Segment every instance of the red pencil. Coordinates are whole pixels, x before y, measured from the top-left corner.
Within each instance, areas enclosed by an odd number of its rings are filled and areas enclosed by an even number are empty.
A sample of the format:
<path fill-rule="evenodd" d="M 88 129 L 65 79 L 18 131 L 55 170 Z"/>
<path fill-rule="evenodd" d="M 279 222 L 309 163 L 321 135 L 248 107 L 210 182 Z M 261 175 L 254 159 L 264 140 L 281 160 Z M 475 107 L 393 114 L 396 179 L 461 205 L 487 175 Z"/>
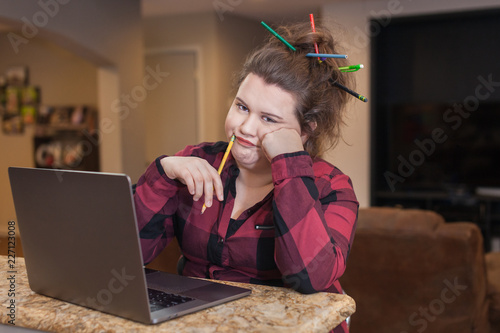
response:
<path fill-rule="evenodd" d="M 313 34 L 314 33 L 316 32 L 314 20 L 313 14 L 311 12 L 310 16 L 310 20 Z M 314 44 L 316 53 L 319 53 L 319 51 L 317 43 L 315 42 Z M 321 62 L 320 56 L 319 58 L 318 56 L 318 60 Z"/>

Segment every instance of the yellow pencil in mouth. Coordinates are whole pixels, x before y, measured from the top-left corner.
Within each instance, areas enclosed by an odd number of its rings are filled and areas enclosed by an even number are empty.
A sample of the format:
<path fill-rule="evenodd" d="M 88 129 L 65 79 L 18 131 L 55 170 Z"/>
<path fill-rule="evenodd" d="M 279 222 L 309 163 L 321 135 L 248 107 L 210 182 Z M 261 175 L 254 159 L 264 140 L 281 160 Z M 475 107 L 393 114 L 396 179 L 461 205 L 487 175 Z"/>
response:
<path fill-rule="evenodd" d="M 235 139 L 235 135 L 233 134 L 230 140 L 227 148 L 224 155 L 220 165 L 218 169 L 218 174 L 220 175 L 224 166 L 231 149 L 233 145 Z M 207 208 L 205 204 L 204 204 L 201 211 L 201 214 L 203 214 Z"/>

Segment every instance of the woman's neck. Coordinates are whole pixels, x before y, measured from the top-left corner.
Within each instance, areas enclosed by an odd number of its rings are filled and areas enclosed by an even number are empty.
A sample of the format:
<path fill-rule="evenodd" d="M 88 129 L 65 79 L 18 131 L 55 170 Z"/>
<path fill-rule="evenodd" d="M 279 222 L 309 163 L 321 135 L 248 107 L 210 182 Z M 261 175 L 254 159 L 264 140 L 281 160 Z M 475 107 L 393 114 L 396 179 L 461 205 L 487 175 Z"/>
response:
<path fill-rule="evenodd" d="M 264 199 L 269 192 L 273 190 L 273 184 L 271 171 L 259 173 L 252 169 L 240 169 L 240 172 L 236 180 L 236 196 L 234 202 L 231 218 L 235 219 L 239 218 L 242 213 Z"/>
<path fill-rule="evenodd" d="M 270 167 L 266 170 L 256 170 L 241 168 L 238 177 L 238 181 L 243 185 L 249 188 L 260 188 L 265 187 L 272 186 L 273 182 L 271 169 Z"/>

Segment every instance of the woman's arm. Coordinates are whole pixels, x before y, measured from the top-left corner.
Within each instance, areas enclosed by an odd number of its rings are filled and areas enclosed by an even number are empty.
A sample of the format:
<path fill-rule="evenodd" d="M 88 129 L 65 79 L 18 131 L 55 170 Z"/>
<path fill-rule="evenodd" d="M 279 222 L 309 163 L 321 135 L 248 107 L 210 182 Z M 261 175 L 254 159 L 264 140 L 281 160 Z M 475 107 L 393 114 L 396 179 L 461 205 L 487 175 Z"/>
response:
<path fill-rule="evenodd" d="M 311 293 L 328 289 L 343 274 L 353 238 L 358 208 L 358 204 L 349 178 L 325 161 L 318 161 L 314 167 L 309 154 L 305 152 L 302 145 L 307 137 L 291 129 L 282 128 L 264 135 L 262 145 L 271 162 L 274 187 L 273 211 L 276 234 L 275 243 L 275 260 L 285 282 L 291 287 L 303 293 Z"/>
<path fill-rule="evenodd" d="M 166 176 L 161 164 L 161 159 L 164 157 L 159 157 L 148 167 L 146 171 L 140 178 L 137 184 L 134 199 L 137 220 L 144 263 L 148 263 L 152 261 L 174 237 L 172 221 L 177 205 L 177 193 L 179 188 L 183 185 L 179 182 L 170 179 Z"/>
<path fill-rule="evenodd" d="M 275 184 L 273 208 L 274 220 L 276 229 L 275 252 L 275 259 L 278 267 L 282 273 L 285 282 L 291 287 L 302 293 L 312 293 L 328 289 L 343 274 L 353 238 L 358 208 L 358 204 L 349 178 L 326 162 L 319 160 L 313 170 L 312 160 L 306 152 L 299 152 L 276 156 L 272 161 L 273 179 Z"/>
<path fill-rule="evenodd" d="M 223 200 L 223 187 L 218 172 L 211 164 L 220 162 L 221 154 L 227 146 L 223 141 L 215 144 L 203 143 L 197 146 L 188 146 L 174 156 L 161 156 L 154 161 L 140 178 L 137 184 L 134 198 L 144 262 L 147 263 L 153 260 L 174 237 L 174 216 L 179 205 L 178 191 L 186 188 L 196 201 L 204 196 L 207 207 L 211 207 L 214 189 L 219 200 Z"/>

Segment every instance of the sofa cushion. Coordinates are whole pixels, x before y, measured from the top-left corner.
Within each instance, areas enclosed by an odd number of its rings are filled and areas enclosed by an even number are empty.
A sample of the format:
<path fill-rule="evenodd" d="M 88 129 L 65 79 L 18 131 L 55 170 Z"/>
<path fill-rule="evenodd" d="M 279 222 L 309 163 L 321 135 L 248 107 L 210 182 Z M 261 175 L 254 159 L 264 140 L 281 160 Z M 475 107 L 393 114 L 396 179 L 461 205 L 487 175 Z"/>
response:
<path fill-rule="evenodd" d="M 364 229 L 395 232 L 399 231 L 404 232 L 418 232 L 431 233 L 438 228 L 438 226 L 445 223 L 443 217 L 435 212 L 415 209 L 402 209 L 383 207 L 374 207 L 372 208 L 363 208 L 359 210 L 357 226 L 357 230 Z"/>
<path fill-rule="evenodd" d="M 344 290 L 357 302 L 357 309 L 352 318 L 352 332 L 476 332 L 488 332 L 485 268 L 482 237 L 479 229 L 475 224 L 462 222 L 458 223 L 446 223 L 441 216 L 433 212 L 421 210 L 373 207 L 360 209 L 355 238 L 345 273 L 341 280 Z"/>
<path fill-rule="evenodd" d="M 489 317 L 492 328 L 492 332 L 500 333 L 500 252 L 490 252 L 485 256 L 486 262 L 487 272 L 488 294 L 488 298 L 490 302 L 489 311 Z"/>

